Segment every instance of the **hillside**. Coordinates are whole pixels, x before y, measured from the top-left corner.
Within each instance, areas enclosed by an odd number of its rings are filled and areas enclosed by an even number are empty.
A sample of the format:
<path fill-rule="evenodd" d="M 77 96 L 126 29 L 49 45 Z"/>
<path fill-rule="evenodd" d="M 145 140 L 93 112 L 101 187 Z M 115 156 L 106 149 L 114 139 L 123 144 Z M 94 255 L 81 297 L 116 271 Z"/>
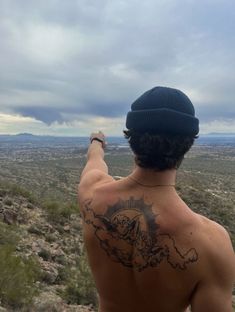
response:
<path fill-rule="evenodd" d="M 76 190 L 82 169 L 85 163 L 86 155 L 85 141 L 67 140 L 47 138 L 42 141 L 7 141 L 1 145 L 0 152 L 0 248 L 0 272 L 0 306 L 5 307 L 6 311 L 88 311 L 91 303 L 96 311 L 97 299 L 96 293 L 85 255 L 81 232 L 81 221 L 76 203 Z M 177 177 L 177 190 L 191 209 L 214 220 L 224 226 L 228 230 L 235 248 L 235 208 L 234 204 L 235 192 L 235 145 L 209 145 L 195 146 L 185 159 Z M 134 165 L 132 155 L 129 149 L 120 144 L 115 144 L 107 147 L 105 159 L 109 166 L 109 173 L 113 176 L 125 176 L 129 174 Z"/>
<path fill-rule="evenodd" d="M 40 311 L 77 311 L 85 312 L 92 311 L 92 304 L 96 305 L 96 292 L 86 264 L 81 233 L 81 222 L 78 209 L 74 204 L 63 206 L 53 202 L 47 203 L 42 207 L 25 191 L 17 187 L 2 186 L 0 188 L 0 292 L 2 311 Z"/>

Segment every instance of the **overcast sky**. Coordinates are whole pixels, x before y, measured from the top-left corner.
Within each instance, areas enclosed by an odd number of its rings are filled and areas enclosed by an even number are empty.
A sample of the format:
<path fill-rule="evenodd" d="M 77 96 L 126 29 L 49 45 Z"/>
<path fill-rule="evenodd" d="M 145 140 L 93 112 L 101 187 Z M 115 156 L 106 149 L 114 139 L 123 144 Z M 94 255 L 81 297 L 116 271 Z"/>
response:
<path fill-rule="evenodd" d="M 92 131 L 100 129 L 111 135 L 121 135 L 125 125 L 125 116 L 134 100 L 145 91 L 157 85 L 179 88 L 188 95 L 195 106 L 196 114 L 200 120 L 201 133 L 216 132 L 235 132 L 235 0 L 148 0 L 144 1 L 134 0 L 72 0 L 66 1 L 60 0 L 0 0 L 0 133 L 30 132 L 35 134 L 70 135 L 87 135 Z"/>

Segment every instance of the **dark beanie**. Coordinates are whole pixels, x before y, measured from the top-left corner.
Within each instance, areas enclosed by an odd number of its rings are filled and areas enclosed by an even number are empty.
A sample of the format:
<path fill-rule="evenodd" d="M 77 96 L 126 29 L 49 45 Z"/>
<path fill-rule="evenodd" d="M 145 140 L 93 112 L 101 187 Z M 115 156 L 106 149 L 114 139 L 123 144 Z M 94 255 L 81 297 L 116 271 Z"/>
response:
<path fill-rule="evenodd" d="M 126 128 L 135 130 L 141 132 L 148 132 L 158 134 L 158 133 L 190 135 L 197 135 L 199 131 L 199 121 L 195 116 L 195 112 L 194 107 L 189 98 L 184 93 L 179 90 L 171 88 L 158 86 L 149 90 L 139 97 L 131 106 L 131 111 L 127 113 Z"/>

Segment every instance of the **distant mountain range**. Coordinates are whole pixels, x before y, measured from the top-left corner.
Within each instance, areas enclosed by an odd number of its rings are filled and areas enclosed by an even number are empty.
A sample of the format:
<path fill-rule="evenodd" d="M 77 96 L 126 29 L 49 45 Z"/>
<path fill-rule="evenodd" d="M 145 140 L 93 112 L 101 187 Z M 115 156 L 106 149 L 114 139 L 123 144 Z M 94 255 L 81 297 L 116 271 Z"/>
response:
<path fill-rule="evenodd" d="M 203 135 L 219 136 L 235 136 L 235 133 L 230 132 L 232 133 L 222 133 L 212 132 L 214 133 L 204 134 Z"/>
<path fill-rule="evenodd" d="M 16 136 L 35 136 L 33 134 L 29 133 L 18 133 L 20 134 L 16 134 Z"/>
<path fill-rule="evenodd" d="M 75 138 L 75 136 L 62 136 L 44 135 L 35 135 L 31 133 L 20 133 L 18 134 L 13 135 L 11 134 L 0 134 L 0 136 L 5 136 L 3 137 L 9 136 L 14 137 L 41 137 L 39 138 L 48 137 L 60 137 Z M 200 134 L 200 137 L 209 136 L 235 136 L 235 132 L 228 132 L 224 133 L 216 132 L 211 132 L 213 133 L 204 134 Z M 83 136 L 81 137 L 85 137 L 87 136 Z M 77 137 L 79 137 L 78 135 Z M 120 137 L 122 137 L 121 135 Z"/>
<path fill-rule="evenodd" d="M 89 136 L 79 136 L 75 137 L 69 136 L 64 136 L 38 135 L 34 135 L 30 133 L 21 133 L 14 135 L 0 135 L 0 145 L 4 144 L 26 144 L 38 146 L 66 146 L 74 146 L 87 147 L 89 143 Z M 195 140 L 195 145 L 226 146 L 235 146 L 235 133 L 212 133 L 208 134 L 200 134 L 198 139 Z M 108 146 L 113 146 L 113 145 L 121 147 L 128 147 L 128 141 L 124 137 L 120 137 L 108 136 L 107 138 Z"/>

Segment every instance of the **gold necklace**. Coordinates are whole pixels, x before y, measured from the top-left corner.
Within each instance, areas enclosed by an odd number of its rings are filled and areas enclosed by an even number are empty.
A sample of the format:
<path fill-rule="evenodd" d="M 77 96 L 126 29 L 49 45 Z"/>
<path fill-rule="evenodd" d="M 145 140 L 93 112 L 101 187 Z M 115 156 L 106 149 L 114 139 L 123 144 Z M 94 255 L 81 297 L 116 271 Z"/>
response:
<path fill-rule="evenodd" d="M 162 187 L 160 186 L 167 187 L 165 186 L 175 187 L 175 184 L 165 184 L 167 185 L 162 184 L 150 185 L 144 184 L 135 179 L 135 178 L 128 176 L 129 179 L 138 184 L 144 187 L 151 187 L 149 188 L 154 187 Z"/>

